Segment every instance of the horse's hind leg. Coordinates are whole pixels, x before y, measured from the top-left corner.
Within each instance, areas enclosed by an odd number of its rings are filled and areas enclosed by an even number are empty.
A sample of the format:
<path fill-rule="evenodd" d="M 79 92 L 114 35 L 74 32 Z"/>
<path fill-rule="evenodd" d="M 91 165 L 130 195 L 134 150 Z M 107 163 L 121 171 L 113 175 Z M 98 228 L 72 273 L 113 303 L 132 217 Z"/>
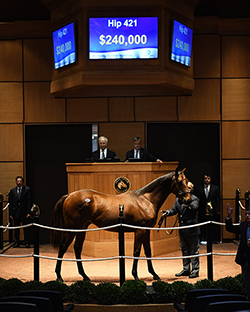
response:
<path fill-rule="evenodd" d="M 150 232 L 151 231 L 147 230 L 143 241 L 143 245 L 146 257 L 149 258 L 151 258 L 151 254 L 150 237 Z M 156 273 L 153 267 L 151 259 L 149 259 L 148 261 L 147 259 L 148 269 L 149 273 L 153 275 L 153 279 L 156 280 L 160 280 L 160 278 Z"/>
<path fill-rule="evenodd" d="M 75 254 L 76 259 L 81 259 L 81 255 L 83 243 L 85 239 L 86 232 L 80 232 L 82 233 L 78 233 L 76 237 L 74 246 Z M 84 281 L 90 281 L 89 277 L 86 274 L 83 268 L 82 262 L 81 261 L 77 261 L 77 265 L 79 274 L 83 277 Z"/>
<path fill-rule="evenodd" d="M 137 273 L 138 269 L 137 271 L 138 263 L 138 259 L 134 259 L 133 264 L 132 270 L 132 274 L 135 280 L 136 280 L 140 279 L 138 277 L 138 271 Z M 134 252 L 133 256 L 135 257 L 139 257 L 140 253 L 140 250 L 138 253 L 138 250 Z"/>
<path fill-rule="evenodd" d="M 134 242 L 134 251 L 133 256 L 135 257 L 139 257 L 140 255 L 141 248 L 142 242 L 141 237 L 142 239 L 143 233 L 144 231 L 139 230 L 137 231 L 136 231 L 134 235 L 135 235 Z M 138 280 L 138 269 L 137 271 L 138 263 L 138 259 L 134 259 L 132 269 L 132 274 L 135 280 Z"/>
<path fill-rule="evenodd" d="M 58 258 L 62 259 L 69 246 L 73 239 L 75 234 L 69 234 L 71 235 L 67 235 L 67 236 L 60 245 L 58 254 Z M 57 260 L 55 271 L 57 277 L 57 281 L 63 282 L 62 275 L 61 277 L 61 272 L 62 260 Z"/>

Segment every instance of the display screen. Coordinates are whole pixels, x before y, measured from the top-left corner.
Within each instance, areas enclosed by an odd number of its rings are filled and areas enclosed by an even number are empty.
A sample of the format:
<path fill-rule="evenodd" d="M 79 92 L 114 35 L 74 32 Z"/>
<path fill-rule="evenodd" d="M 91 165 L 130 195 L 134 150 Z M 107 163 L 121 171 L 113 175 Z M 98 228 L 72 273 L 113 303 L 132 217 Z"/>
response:
<path fill-rule="evenodd" d="M 54 65 L 55 69 L 57 69 L 68 65 L 76 62 L 75 41 L 74 24 L 73 22 L 53 32 L 53 37 L 54 59 Z"/>
<path fill-rule="evenodd" d="M 172 47 L 171 56 L 171 60 L 178 62 L 187 66 L 191 66 L 191 58 L 192 44 L 192 40 L 193 30 L 179 22 L 175 20 L 174 23 L 173 28 Z"/>
<path fill-rule="evenodd" d="M 133 17 L 117 18 L 111 17 L 113 18 L 89 18 L 89 59 L 145 59 L 158 58 L 158 17 Z"/>

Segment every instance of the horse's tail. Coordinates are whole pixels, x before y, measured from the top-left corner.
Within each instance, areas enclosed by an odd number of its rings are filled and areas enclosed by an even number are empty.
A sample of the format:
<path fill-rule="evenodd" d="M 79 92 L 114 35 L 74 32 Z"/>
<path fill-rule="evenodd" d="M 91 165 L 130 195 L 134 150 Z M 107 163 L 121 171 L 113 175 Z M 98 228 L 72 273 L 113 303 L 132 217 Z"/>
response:
<path fill-rule="evenodd" d="M 64 195 L 59 199 L 55 205 L 53 213 L 53 215 L 51 223 L 51 227 L 58 228 L 63 228 L 64 223 L 63 214 L 63 204 L 68 195 Z M 50 241 L 52 245 L 54 248 L 58 248 L 63 240 L 64 236 L 64 232 L 62 231 L 55 230 L 51 230 L 50 235 Z"/>

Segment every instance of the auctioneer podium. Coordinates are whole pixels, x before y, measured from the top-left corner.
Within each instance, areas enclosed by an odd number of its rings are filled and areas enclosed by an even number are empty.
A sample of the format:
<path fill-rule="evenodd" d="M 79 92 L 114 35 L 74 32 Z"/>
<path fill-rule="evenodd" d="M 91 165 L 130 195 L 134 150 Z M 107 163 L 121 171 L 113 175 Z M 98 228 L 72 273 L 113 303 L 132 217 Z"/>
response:
<path fill-rule="evenodd" d="M 129 163 L 114 162 L 110 163 L 67 163 L 66 167 L 68 179 L 68 193 L 82 189 L 90 189 L 109 194 L 120 194 L 116 191 L 115 182 L 119 177 L 128 179 L 131 185 L 130 190 L 134 190 L 139 189 L 160 176 L 173 171 L 177 168 L 179 162 L 165 162 L 161 165 L 156 162 L 143 162 Z M 87 232 L 85 241 L 83 245 L 83 254 L 87 256 L 95 257 L 99 258 L 104 257 L 119 256 L 118 241 L 118 234 L 116 233 L 101 230 Z M 152 256 L 156 256 L 178 250 L 179 246 L 178 230 L 174 230 L 171 235 L 164 230 L 158 231 L 152 230 L 150 235 L 151 239 Z M 125 233 L 125 256 L 133 256 L 134 233 Z M 155 227 L 157 227 L 158 221 L 161 215 L 161 210 L 170 209 L 174 203 L 176 196 L 171 193 L 159 211 L 157 223 Z M 172 227 L 175 221 L 176 216 L 166 218 L 166 227 Z M 89 228 L 96 228 L 92 224 Z M 162 228 L 165 227 L 163 222 Z"/>

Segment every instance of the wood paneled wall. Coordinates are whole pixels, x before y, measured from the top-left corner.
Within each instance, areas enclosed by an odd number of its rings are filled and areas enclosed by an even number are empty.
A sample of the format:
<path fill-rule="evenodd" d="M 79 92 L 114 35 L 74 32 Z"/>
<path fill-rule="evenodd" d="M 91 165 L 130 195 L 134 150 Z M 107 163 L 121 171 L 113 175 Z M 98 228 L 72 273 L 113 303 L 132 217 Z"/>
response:
<path fill-rule="evenodd" d="M 179 120 L 184 121 L 196 121 L 200 120 L 207 121 L 220 121 L 220 79 L 196 79 L 195 82 L 196 86 L 193 95 L 190 97 L 180 97 L 178 101 L 178 112 Z"/>
<path fill-rule="evenodd" d="M 109 136 L 109 147 L 116 151 L 122 161 L 125 157 L 125 152 L 132 147 L 132 138 L 136 135 L 140 136 L 145 146 L 147 122 L 201 122 L 206 121 L 219 123 L 221 127 L 221 193 L 223 200 L 223 221 L 227 201 L 234 205 L 235 189 L 240 187 L 242 197 L 249 188 L 250 158 L 249 129 L 250 131 L 250 65 L 249 60 L 250 38 L 250 30 L 245 27 L 246 23 L 249 19 L 235 21 L 216 18 L 196 18 L 195 23 L 193 52 L 195 90 L 192 96 L 146 96 L 146 86 L 144 96 L 140 97 L 128 96 L 126 92 L 115 97 L 99 96 L 88 98 L 54 98 L 50 93 L 50 87 L 52 68 L 52 42 L 49 30 L 49 22 L 44 22 L 42 27 L 32 22 L 23 22 L 19 31 L 10 23 L 0 25 L 0 133 L 0 190 L 6 200 L 6 193 L 14 184 L 14 179 L 16 175 L 25 173 L 25 125 L 30 123 L 35 124 L 43 124 L 58 123 L 62 124 L 75 123 L 97 123 L 99 128 L 99 134 Z M 226 232 L 223 237 L 229 237 Z"/>

